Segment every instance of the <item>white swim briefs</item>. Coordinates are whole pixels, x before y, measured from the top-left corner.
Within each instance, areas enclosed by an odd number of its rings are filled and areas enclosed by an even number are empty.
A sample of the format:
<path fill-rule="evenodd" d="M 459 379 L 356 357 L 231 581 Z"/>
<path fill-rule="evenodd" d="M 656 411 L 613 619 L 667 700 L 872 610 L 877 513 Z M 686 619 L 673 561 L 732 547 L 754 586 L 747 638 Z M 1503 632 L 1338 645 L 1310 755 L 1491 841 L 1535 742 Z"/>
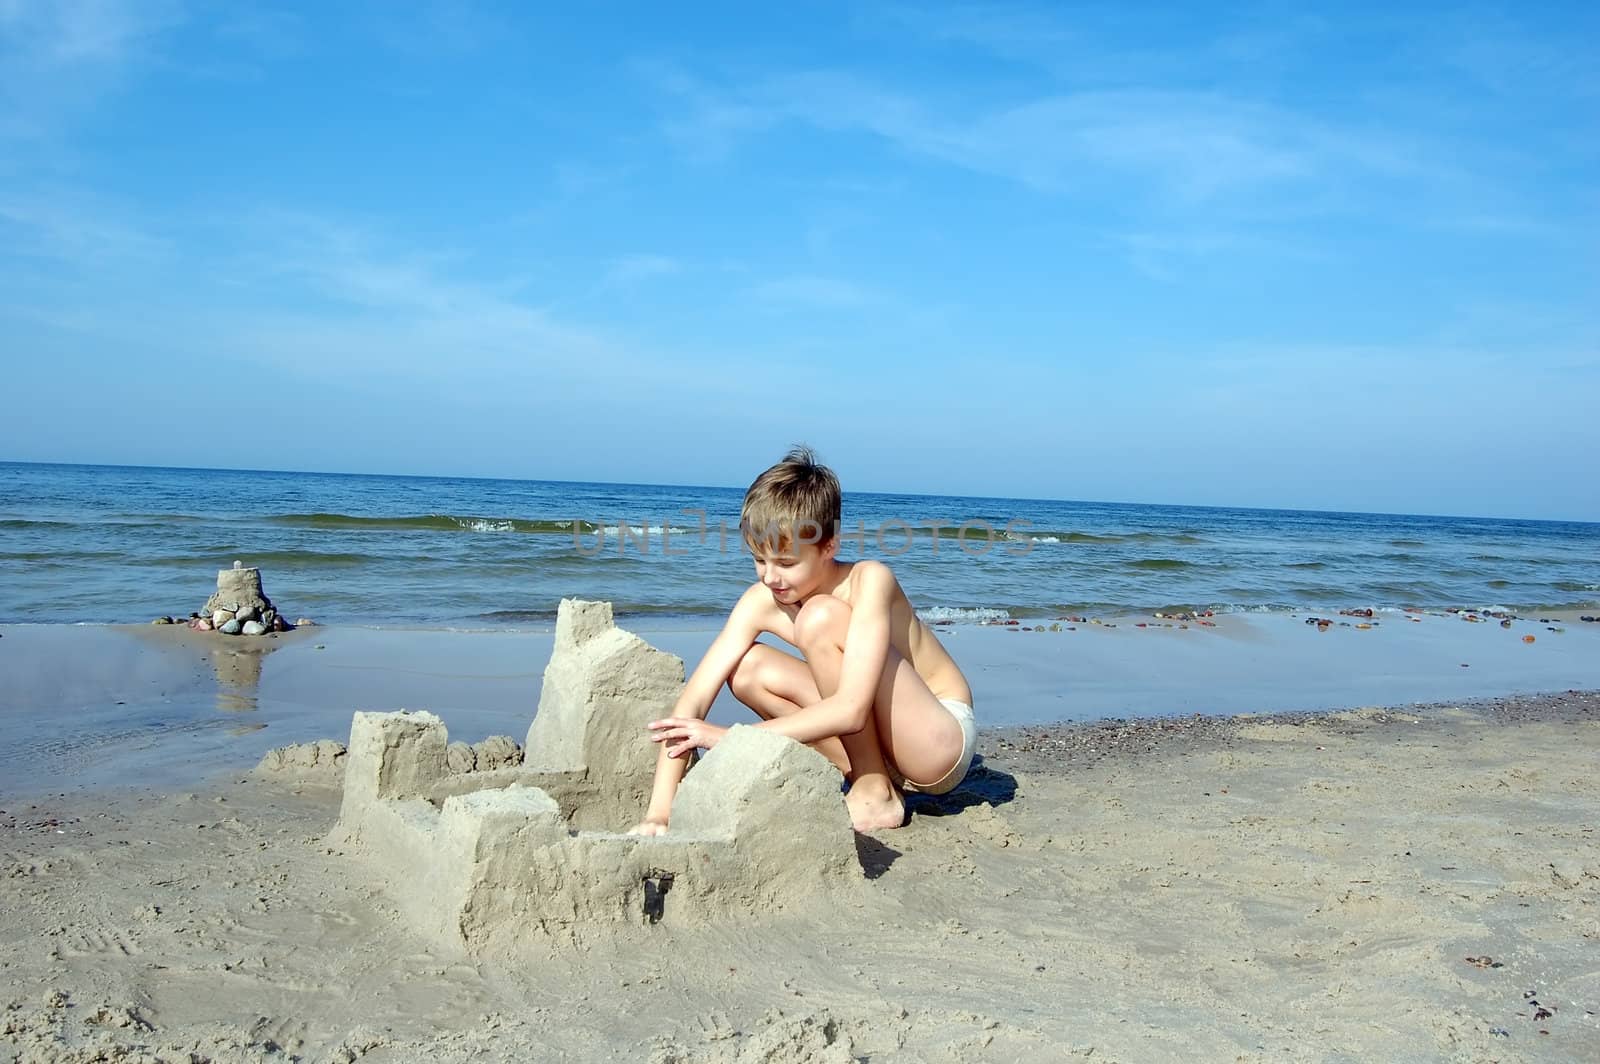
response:
<path fill-rule="evenodd" d="M 939 700 L 960 725 L 963 733 L 963 743 L 960 757 L 952 768 L 939 781 L 924 785 L 902 779 L 898 780 L 903 791 L 933 795 L 944 794 L 958 786 L 968 773 L 975 753 L 977 732 L 974 711 L 969 704 L 955 699 L 943 698 Z"/>

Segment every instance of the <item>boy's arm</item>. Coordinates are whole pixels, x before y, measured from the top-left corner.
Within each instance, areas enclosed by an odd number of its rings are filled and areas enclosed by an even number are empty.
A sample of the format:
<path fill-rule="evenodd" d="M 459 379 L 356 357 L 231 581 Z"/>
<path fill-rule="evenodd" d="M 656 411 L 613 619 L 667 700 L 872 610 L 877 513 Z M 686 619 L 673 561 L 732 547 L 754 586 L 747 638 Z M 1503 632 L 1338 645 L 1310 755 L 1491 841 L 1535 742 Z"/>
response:
<path fill-rule="evenodd" d="M 897 584 L 891 570 L 879 562 L 863 561 L 857 563 L 858 580 L 845 639 L 839 686 L 834 694 L 796 712 L 755 725 L 806 743 L 839 735 L 855 734 L 868 725 L 890 648 L 891 614 Z"/>
<path fill-rule="evenodd" d="M 763 613 L 769 593 L 758 583 L 747 591 L 735 605 L 722 629 L 691 674 L 669 716 L 704 718 L 720 690 L 762 630 Z M 671 757 L 669 744 L 663 742 L 658 756 L 651 796 L 643 821 L 633 829 L 633 833 L 655 833 L 651 828 L 664 829 L 669 820 L 673 798 L 686 770 L 689 757 Z"/>

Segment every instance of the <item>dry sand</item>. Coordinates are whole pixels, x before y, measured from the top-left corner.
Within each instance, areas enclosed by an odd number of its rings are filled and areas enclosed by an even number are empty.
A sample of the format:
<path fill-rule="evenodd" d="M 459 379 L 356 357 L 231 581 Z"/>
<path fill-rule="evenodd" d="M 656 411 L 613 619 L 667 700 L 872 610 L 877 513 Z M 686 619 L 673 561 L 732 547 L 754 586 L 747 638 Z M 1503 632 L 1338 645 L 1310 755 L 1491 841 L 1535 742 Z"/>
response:
<path fill-rule="evenodd" d="M 0 1060 L 654 1060 L 658 1062 L 980 1060 L 1600 1060 L 1600 695 L 1572 694 L 1387 712 L 1034 728 L 985 735 L 983 764 L 956 793 L 918 803 L 908 828 L 859 840 L 868 887 L 850 906 L 686 931 L 667 926 L 578 948 L 554 941 L 533 953 L 465 956 L 418 936 L 358 866 L 325 841 L 338 809 L 337 790 L 250 777 L 170 796 L 85 792 L 4 804 L 0 825 Z"/>

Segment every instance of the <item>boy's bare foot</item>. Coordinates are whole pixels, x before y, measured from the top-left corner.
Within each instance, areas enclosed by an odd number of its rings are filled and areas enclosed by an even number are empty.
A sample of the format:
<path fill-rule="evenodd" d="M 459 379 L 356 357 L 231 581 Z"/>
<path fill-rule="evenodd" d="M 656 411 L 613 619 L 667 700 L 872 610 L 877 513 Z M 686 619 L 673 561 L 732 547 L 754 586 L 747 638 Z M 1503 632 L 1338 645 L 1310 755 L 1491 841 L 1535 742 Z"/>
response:
<path fill-rule="evenodd" d="M 858 832 L 869 832 L 902 827 L 905 820 L 905 806 L 903 798 L 893 786 L 884 781 L 879 787 L 859 782 L 852 785 L 845 797 L 853 827 Z"/>

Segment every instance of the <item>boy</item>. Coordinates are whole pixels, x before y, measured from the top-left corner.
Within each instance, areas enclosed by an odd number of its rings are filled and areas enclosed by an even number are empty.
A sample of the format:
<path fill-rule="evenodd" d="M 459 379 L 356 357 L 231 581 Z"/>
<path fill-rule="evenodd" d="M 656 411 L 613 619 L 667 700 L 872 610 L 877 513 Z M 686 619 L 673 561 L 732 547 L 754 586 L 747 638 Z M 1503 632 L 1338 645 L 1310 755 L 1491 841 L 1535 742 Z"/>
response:
<path fill-rule="evenodd" d="M 672 800 L 693 749 L 714 747 L 726 730 L 703 720 L 725 681 L 737 698 L 764 719 L 757 725 L 812 745 L 843 771 L 850 784 L 846 800 L 854 828 L 863 832 L 900 827 L 906 819 L 902 789 L 941 794 L 960 784 L 972 761 L 976 735 L 970 687 L 953 659 L 919 618 L 889 568 L 878 561 L 838 562 L 841 495 L 837 477 L 806 448 L 798 446 L 754 481 L 742 506 L 741 525 L 759 580 L 740 596 L 721 631 L 687 682 L 669 718 L 650 722 L 651 740 L 662 744 L 649 809 L 631 833 L 653 835 L 666 832 Z M 756 641 L 761 632 L 769 632 L 801 651 L 801 658 Z"/>

